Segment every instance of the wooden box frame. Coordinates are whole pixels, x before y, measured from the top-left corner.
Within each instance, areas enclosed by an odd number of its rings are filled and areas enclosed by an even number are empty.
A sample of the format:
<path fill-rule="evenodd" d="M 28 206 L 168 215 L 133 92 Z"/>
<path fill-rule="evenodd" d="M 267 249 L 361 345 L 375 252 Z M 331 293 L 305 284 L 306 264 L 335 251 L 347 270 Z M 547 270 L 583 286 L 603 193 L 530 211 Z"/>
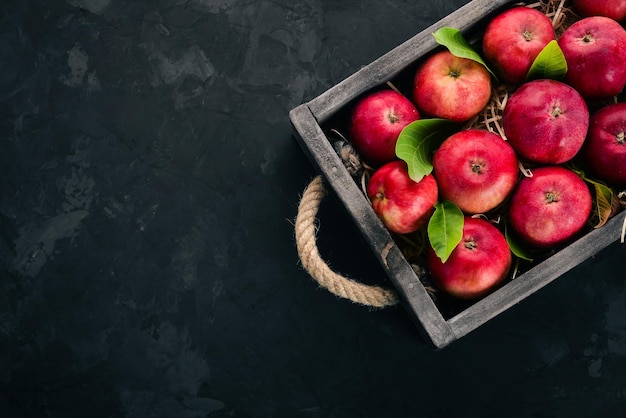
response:
<path fill-rule="evenodd" d="M 321 127 L 326 121 L 361 95 L 372 89 L 382 85 L 440 46 L 435 41 L 432 33 L 443 26 L 458 28 L 469 39 L 483 27 L 486 20 L 499 11 L 520 1 L 508 0 L 473 0 L 361 69 L 315 98 L 291 110 L 289 116 L 297 139 L 308 158 L 320 172 L 350 214 L 401 298 L 404 306 L 420 330 L 435 347 L 441 348 L 465 335 L 529 296 L 620 238 L 626 211 L 621 211 L 602 227 L 591 231 L 490 294 L 449 319 L 444 318 L 413 269 L 405 258 L 389 233 L 374 213 L 368 200 L 343 165 Z"/>

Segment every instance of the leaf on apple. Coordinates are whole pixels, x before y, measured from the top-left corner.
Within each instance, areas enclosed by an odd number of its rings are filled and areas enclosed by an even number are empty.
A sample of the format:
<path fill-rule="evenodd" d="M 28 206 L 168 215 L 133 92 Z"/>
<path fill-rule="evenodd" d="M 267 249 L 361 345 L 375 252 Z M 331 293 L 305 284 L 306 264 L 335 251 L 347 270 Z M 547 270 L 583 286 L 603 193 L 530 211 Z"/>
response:
<path fill-rule="evenodd" d="M 463 212 L 453 203 L 448 201 L 438 202 L 435 206 L 435 211 L 431 217 L 427 226 L 427 232 L 430 243 L 436 254 L 444 264 L 452 252 L 461 240 L 463 236 L 464 217 Z"/>
<path fill-rule="evenodd" d="M 531 257 L 527 248 L 517 235 L 509 231 L 509 227 L 505 224 L 505 238 L 509 247 L 514 255 L 519 258 L 527 261 L 532 262 L 533 258 Z"/>
<path fill-rule="evenodd" d="M 476 52 L 472 46 L 464 37 L 458 29 L 447 27 L 443 27 L 432 33 L 437 43 L 445 47 L 456 57 L 474 60 L 484 66 L 494 78 L 496 81 L 498 79 L 494 72 L 489 67 L 480 55 Z"/>
<path fill-rule="evenodd" d="M 417 183 L 425 176 L 431 173 L 433 169 L 431 161 L 433 151 L 448 137 L 460 129 L 459 125 L 449 120 L 440 118 L 431 118 L 427 119 L 420 119 L 412 122 L 405 126 L 399 135 L 396 145 L 396 156 L 407 163 L 409 177 Z"/>
<path fill-rule="evenodd" d="M 526 81 L 538 79 L 546 79 L 561 80 L 567 72 L 568 68 L 565 57 L 561 49 L 556 40 L 550 41 L 536 57 L 527 74 Z"/>

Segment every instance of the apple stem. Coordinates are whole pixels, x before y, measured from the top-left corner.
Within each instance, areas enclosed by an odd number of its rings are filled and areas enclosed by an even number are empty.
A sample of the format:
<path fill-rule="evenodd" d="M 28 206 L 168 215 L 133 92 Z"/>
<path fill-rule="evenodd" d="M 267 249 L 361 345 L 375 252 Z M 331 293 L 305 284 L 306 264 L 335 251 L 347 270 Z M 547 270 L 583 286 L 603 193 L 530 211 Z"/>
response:
<path fill-rule="evenodd" d="M 558 197 L 556 193 L 552 192 L 547 192 L 546 195 L 546 199 L 547 203 L 553 203 L 558 201 Z"/>
<path fill-rule="evenodd" d="M 531 41 L 532 39 L 532 33 L 530 31 L 526 30 L 525 32 L 524 30 L 523 36 L 526 41 Z"/>
<path fill-rule="evenodd" d="M 387 115 L 389 122 L 394 123 L 395 123 L 399 120 L 399 116 L 392 110 Z"/>
<path fill-rule="evenodd" d="M 471 240 L 466 240 L 464 244 L 467 249 L 471 251 L 478 247 L 477 243 L 475 241 Z"/>

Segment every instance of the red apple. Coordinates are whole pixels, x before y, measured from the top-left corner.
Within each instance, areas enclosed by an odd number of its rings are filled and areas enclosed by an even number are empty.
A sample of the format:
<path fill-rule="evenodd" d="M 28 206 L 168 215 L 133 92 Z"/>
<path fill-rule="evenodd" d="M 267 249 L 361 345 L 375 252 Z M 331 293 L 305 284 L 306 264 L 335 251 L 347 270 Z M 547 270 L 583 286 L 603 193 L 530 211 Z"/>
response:
<path fill-rule="evenodd" d="M 456 57 L 446 49 L 428 57 L 417 70 L 414 78 L 413 91 L 413 99 L 420 111 L 433 117 L 438 117 L 457 122 L 466 121 L 479 114 L 489 101 L 491 96 L 491 80 L 489 72 L 481 64 L 469 59 Z"/>
<path fill-rule="evenodd" d="M 405 234 L 413 232 L 425 225 L 434 211 L 434 206 L 438 199 L 438 190 L 436 181 L 432 175 L 427 175 L 418 182 L 413 181 L 408 174 L 406 163 L 400 160 L 395 160 L 384 165 L 376 170 L 368 183 L 367 194 L 371 201 L 374 211 L 390 231 L 400 234 Z"/>
<path fill-rule="evenodd" d="M 603 16 L 594 16 L 582 19 L 572 24 L 559 38 L 558 42 L 568 65 L 565 81 L 576 89 L 587 99 L 598 99 L 611 97 L 620 93 L 626 83 L 626 30 L 614 20 Z"/>
<path fill-rule="evenodd" d="M 520 86 L 509 98 L 502 115 L 502 123 L 505 135 L 520 157 L 537 163 L 548 164 L 561 164 L 573 158 L 583 145 L 588 130 L 589 118 L 589 113 L 587 105 L 583 97 L 572 87 L 562 82 L 547 79 L 528 82 Z"/>
<path fill-rule="evenodd" d="M 511 198 L 509 213 L 511 225 L 523 240 L 539 248 L 547 248 L 561 244 L 567 241 L 583 229 L 591 213 L 592 207 L 592 197 L 588 186 L 576 173 L 561 166 L 546 166 L 537 168 L 532 171 L 532 177 L 524 177 L 519 183 Z"/>
<path fill-rule="evenodd" d="M 419 119 L 419 114 L 414 104 L 407 97 L 393 90 L 382 90 L 369 94 L 358 101 L 352 112 L 349 131 L 350 140 L 362 158 L 367 162 L 375 166 L 379 166 L 396 158 L 395 147 L 399 134 L 407 124 Z"/>
<path fill-rule="evenodd" d="M 460 242 L 455 248 L 444 264 L 431 247 L 428 248 L 426 264 L 431 274 L 434 284 L 443 291 L 461 299 L 475 299 L 482 296 L 491 291 L 507 277 L 512 261 L 512 255 L 505 238 L 499 230 L 487 220 L 480 218 L 465 217 L 463 229 L 463 236 Z"/>
<path fill-rule="evenodd" d="M 483 34 L 482 43 L 483 54 L 501 80 L 511 84 L 520 84 L 524 81 L 529 70 L 536 57 L 549 42 L 555 39 L 555 34 L 551 20 L 543 13 L 533 8 L 518 6 L 507 10 L 495 16 L 488 24 Z"/>
<path fill-rule="evenodd" d="M 605 106 L 591 116 L 589 131 L 587 139 L 583 148 L 583 157 L 597 178 L 606 182 L 611 185 L 626 187 L 626 103 L 616 103 Z"/>
<path fill-rule="evenodd" d="M 458 132 L 447 138 L 434 153 L 432 162 L 434 175 L 437 181 L 441 198 L 453 202 L 462 210 L 467 213 L 473 214 L 486 212 L 498 206 L 511 193 L 517 182 L 519 171 L 517 157 L 512 147 L 497 134 L 482 129 L 471 129 Z"/>
<path fill-rule="evenodd" d="M 581 15 L 586 17 L 595 16 L 603 16 L 608 17 L 617 21 L 622 21 L 626 16 L 626 0 L 571 0 L 575 8 Z"/>

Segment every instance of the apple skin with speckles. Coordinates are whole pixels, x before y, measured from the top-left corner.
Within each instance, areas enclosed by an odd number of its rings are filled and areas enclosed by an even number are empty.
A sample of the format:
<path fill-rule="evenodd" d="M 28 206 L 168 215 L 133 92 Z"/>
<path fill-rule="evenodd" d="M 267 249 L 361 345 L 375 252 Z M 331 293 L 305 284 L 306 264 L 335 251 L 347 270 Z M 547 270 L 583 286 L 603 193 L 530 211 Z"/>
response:
<path fill-rule="evenodd" d="M 494 290 L 507 276 L 512 263 L 512 254 L 504 236 L 499 229 L 483 218 L 474 218 L 466 216 L 464 220 L 463 236 L 444 264 L 432 248 L 428 247 L 426 255 L 426 263 L 433 281 L 437 288 L 459 299 L 470 300 L 479 298 Z"/>
<path fill-rule="evenodd" d="M 584 97 L 589 100 L 603 99 L 613 97 L 622 91 L 626 82 L 626 30 L 614 20 L 603 16 L 592 16 L 577 21 L 567 28 L 559 38 L 558 43 L 566 60 L 568 68 L 564 81 L 572 86 Z"/>
<path fill-rule="evenodd" d="M 582 155 L 586 163 L 590 168 L 594 176 L 610 185 L 626 188 L 626 103 L 615 103 L 603 107 L 591 116 L 588 136 L 584 145 Z"/>
<path fill-rule="evenodd" d="M 432 159 L 433 173 L 438 183 L 440 198 L 451 201 L 466 213 L 471 214 L 485 213 L 497 207 L 508 197 L 516 185 L 519 175 L 519 166 L 516 153 L 509 143 L 496 134 L 482 129 L 467 129 L 454 134 L 447 138 L 435 152 Z"/>
<path fill-rule="evenodd" d="M 575 10 L 584 17 L 599 16 L 605 16 L 620 22 L 626 19 L 626 0 L 572 0 Z"/>
<path fill-rule="evenodd" d="M 397 91 L 388 89 L 377 91 L 366 95 L 357 102 L 352 111 L 349 130 L 349 139 L 363 160 L 373 166 L 380 166 L 396 158 L 395 148 L 398 137 L 403 128 L 410 123 L 420 118 L 419 112 L 411 100 Z"/>
<path fill-rule="evenodd" d="M 447 50 L 443 50 L 427 57 L 417 70 L 414 77 L 413 88 L 413 100 L 421 114 L 433 117 L 444 118 L 456 122 L 464 122 L 470 120 L 481 112 L 488 103 L 491 97 L 491 76 L 484 66 L 470 59 L 457 57 Z"/>
<path fill-rule="evenodd" d="M 489 22 L 483 34 L 482 41 L 482 50 L 487 61 L 502 81 L 509 84 L 516 85 L 523 83 L 535 59 L 549 42 L 556 39 L 555 31 L 549 18 L 543 13 L 538 10 L 523 6 L 517 6 L 500 13 Z"/>
<path fill-rule="evenodd" d="M 582 230 L 587 223 L 592 210 L 592 196 L 588 186 L 576 173 L 562 166 L 544 166 L 532 170 L 532 176 L 522 178 L 512 196 L 509 212 L 511 226 L 521 239 L 540 249 L 548 249 L 567 242 Z"/>
<path fill-rule="evenodd" d="M 589 119 L 589 111 L 585 100 L 574 88 L 560 81 L 544 79 L 527 82 L 521 85 L 509 98 L 502 115 L 502 125 L 506 137 L 521 159 L 544 165 L 553 164 L 562 164 L 572 159 L 580 150 L 585 140 L 588 131 Z"/>
<path fill-rule="evenodd" d="M 438 186 L 432 174 L 427 175 L 417 182 L 409 177 L 406 163 L 400 160 L 396 160 L 383 165 L 374 172 L 367 186 L 367 194 L 371 202 L 374 211 L 388 229 L 393 232 L 400 234 L 408 234 L 416 231 L 427 223 L 434 211 L 438 198 Z"/>

